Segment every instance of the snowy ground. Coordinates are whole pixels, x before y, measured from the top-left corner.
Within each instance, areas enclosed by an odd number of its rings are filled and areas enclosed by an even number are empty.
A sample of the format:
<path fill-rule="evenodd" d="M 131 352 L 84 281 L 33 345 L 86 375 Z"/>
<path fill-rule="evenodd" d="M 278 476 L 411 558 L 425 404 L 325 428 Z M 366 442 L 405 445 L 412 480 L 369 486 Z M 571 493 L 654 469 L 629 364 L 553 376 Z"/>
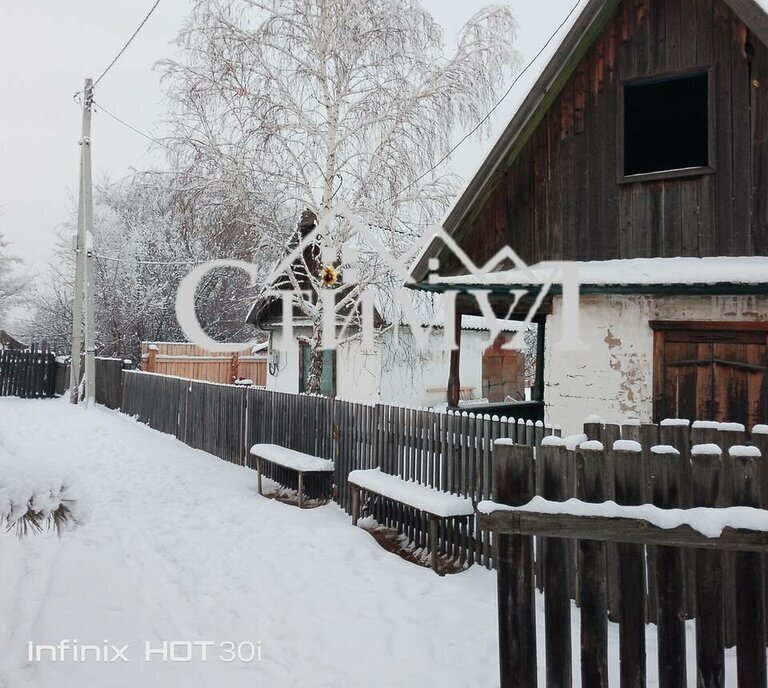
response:
<path fill-rule="evenodd" d="M 352 527 L 344 513 L 333 505 L 305 511 L 257 496 L 254 472 L 230 465 L 102 408 L 87 413 L 62 401 L 29 401 L 0 398 L 0 433 L 6 450 L 20 456 L 47 456 L 77 472 L 79 488 L 90 494 L 93 510 L 89 523 L 61 537 L 45 535 L 21 541 L 0 534 L 0 686 L 109 687 L 288 687 L 474 688 L 498 686 L 495 574 L 476 567 L 462 574 L 440 578 L 383 550 L 366 532 Z M 28 662 L 28 643 L 54 645 L 66 638 L 81 644 L 127 646 L 128 662 Z M 210 641 L 207 662 L 199 659 L 200 646 L 191 662 L 161 663 L 159 654 L 145 660 L 145 642 L 159 650 L 162 641 Z M 224 661 L 230 657 L 228 642 L 239 643 L 247 660 L 251 644 L 261 651 L 261 661 Z M 649 630 L 649 667 L 653 673 L 655 640 Z M 610 634 L 615 657 L 617 629 L 611 626 Z M 185 645 L 177 645 L 177 657 L 184 657 Z M 687 638 L 693 647 L 693 626 Z"/>
<path fill-rule="evenodd" d="M 62 401 L 30 401 L 4 398 L 0 400 L 0 431 L 7 449 L 55 457 L 75 468 L 82 487 L 92 496 L 93 512 L 89 523 L 59 540 L 53 534 L 20 541 L 6 534 L 0 540 L 0 686 L 115 687 L 229 686 L 310 687 L 492 686 L 498 683 L 494 575 L 480 569 L 442 579 L 381 549 L 369 534 L 352 527 L 344 513 L 333 505 L 305 511 L 257 496 L 254 472 L 228 464 L 104 409 L 86 413 Z M 261 643 L 262 661 L 165 663 L 144 661 L 144 641 L 158 648 L 161 640 Z M 28 663 L 28 643 L 53 644 L 75 638 L 79 643 L 129 645 L 129 663 Z"/>

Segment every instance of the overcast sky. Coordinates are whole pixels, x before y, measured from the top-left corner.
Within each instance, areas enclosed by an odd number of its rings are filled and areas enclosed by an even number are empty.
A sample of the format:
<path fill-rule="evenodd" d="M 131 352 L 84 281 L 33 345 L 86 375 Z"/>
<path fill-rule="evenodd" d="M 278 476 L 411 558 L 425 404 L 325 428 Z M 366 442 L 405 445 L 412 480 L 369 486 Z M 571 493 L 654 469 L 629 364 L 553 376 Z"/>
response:
<path fill-rule="evenodd" d="M 151 0 L 0 0 L 0 230 L 33 275 L 43 270 L 51 257 L 55 229 L 67 216 L 78 181 L 78 146 L 81 112 L 72 95 L 82 88 L 85 76 L 96 77 L 105 68 L 153 4 Z M 175 37 L 192 0 L 162 0 L 147 24 L 98 89 L 94 98 L 112 112 L 139 129 L 154 134 L 162 133 L 163 102 L 156 62 L 175 54 Z M 132 170 L 151 167 L 154 157 L 146 140 L 100 113 L 95 113 L 92 129 L 94 177 L 120 179 Z M 574 0 L 510 0 L 520 23 L 519 49 L 528 62 L 571 9 Z M 423 0 L 423 4 L 446 29 L 448 40 L 452 41 L 463 22 L 486 3 L 479 0 Z M 493 141 L 470 139 L 453 159 L 454 168 L 466 176 L 473 171 Z M 492 121 L 495 133 L 505 125 L 526 84 L 522 80 Z"/>

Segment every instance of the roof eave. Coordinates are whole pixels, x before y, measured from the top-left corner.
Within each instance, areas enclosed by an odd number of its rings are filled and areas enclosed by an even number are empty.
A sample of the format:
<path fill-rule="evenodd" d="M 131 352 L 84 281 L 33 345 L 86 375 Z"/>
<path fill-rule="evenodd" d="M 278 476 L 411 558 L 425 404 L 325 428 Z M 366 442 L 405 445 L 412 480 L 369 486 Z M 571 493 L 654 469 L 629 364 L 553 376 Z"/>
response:
<path fill-rule="evenodd" d="M 582 284 L 580 288 L 580 295 L 648 295 L 671 296 L 720 296 L 768 294 L 768 283 L 745 284 L 741 283 L 716 283 L 712 284 L 654 284 L 632 285 L 598 285 Z M 414 288 L 432 292 L 442 293 L 449 291 L 471 292 L 480 289 L 495 294 L 508 294 L 515 290 L 529 290 L 541 285 L 519 284 L 462 284 L 458 283 L 442 284 L 419 283 Z M 562 286 L 553 284 L 548 293 L 554 296 L 562 294 Z"/>

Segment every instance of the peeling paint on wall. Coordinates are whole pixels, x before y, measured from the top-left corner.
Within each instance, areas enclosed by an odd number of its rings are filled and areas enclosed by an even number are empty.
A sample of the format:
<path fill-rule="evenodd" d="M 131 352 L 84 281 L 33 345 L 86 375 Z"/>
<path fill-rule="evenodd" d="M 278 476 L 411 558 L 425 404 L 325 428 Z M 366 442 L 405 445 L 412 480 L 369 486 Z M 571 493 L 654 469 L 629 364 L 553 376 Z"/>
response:
<path fill-rule="evenodd" d="M 562 426 L 564 432 L 573 433 L 581 430 L 584 419 L 591 414 L 598 414 L 608 422 L 620 422 L 629 417 L 638 418 L 642 422 L 651 422 L 653 410 L 653 332 L 648 324 L 650 320 L 703 321 L 768 321 L 768 296 L 663 296 L 583 296 L 581 302 L 581 337 L 590 347 L 586 352 L 553 352 L 553 343 L 561 339 L 561 298 L 555 296 L 552 315 L 548 316 L 545 346 L 545 387 L 546 417 L 549 424 Z"/>

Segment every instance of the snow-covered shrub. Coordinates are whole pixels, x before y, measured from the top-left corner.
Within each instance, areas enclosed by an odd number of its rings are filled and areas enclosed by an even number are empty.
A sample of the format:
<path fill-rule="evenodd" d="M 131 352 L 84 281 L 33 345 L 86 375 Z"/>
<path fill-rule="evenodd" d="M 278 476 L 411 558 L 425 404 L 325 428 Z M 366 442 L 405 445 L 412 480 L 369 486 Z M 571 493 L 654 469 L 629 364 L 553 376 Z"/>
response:
<path fill-rule="evenodd" d="M 86 522 L 90 512 L 87 501 L 77 488 L 75 479 L 53 461 L 31 457 L 5 445 L 0 436 L 0 527 L 15 531 L 19 537 L 54 529 L 60 534 Z"/>

